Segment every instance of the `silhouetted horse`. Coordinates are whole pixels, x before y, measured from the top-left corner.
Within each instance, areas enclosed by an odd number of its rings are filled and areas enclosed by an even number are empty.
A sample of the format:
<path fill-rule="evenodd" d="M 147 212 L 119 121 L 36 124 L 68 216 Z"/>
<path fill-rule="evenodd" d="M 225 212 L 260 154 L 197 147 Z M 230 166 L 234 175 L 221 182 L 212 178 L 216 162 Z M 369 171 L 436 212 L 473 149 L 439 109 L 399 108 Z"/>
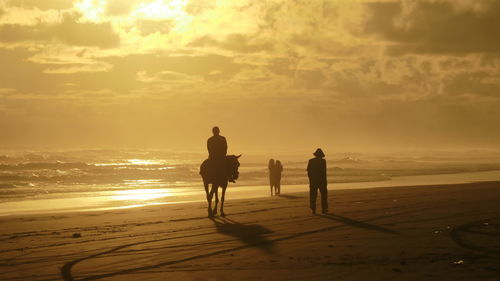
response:
<path fill-rule="evenodd" d="M 211 217 L 217 214 L 217 207 L 219 202 L 218 193 L 218 188 L 222 186 L 222 191 L 220 212 L 221 216 L 225 216 L 223 209 L 225 197 L 225 192 L 229 181 L 235 182 L 239 175 L 238 168 L 240 165 L 238 159 L 241 155 L 237 156 L 233 155 L 229 155 L 224 159 L 223 163 L 217 163 L 212 160 L 207 159 L 200 165 L 200 175 L 202 176 L 208 203 L 208 216 Z M 211 205 L 212 203 L 212 198 L 215 193 L 215 206 L 212 211 Z M 213 184 L 210 190 L 209 192 L 209 184 Z"/>

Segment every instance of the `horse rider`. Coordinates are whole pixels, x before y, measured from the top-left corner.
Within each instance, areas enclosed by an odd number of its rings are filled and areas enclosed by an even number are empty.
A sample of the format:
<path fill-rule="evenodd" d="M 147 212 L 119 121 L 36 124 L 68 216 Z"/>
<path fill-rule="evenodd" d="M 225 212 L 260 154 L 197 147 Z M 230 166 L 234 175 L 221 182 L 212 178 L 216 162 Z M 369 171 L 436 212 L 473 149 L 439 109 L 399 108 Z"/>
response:
<path fill-rule="evenodd" d="M 217 168 L 223 168 L 224 162 L 226 158 L 227 150 L 227 142 L 225 137 L 220 135 L 220 129 L 216 126 L 212 128 L 213 136 L 207 140 L 207 147 L 209 155 L 209 161 Z"/>

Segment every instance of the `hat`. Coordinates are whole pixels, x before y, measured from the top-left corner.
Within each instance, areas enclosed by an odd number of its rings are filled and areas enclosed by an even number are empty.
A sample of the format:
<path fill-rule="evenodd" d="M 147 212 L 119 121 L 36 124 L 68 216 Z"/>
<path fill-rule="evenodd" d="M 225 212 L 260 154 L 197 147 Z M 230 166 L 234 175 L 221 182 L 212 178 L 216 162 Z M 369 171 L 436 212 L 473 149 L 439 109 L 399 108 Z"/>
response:
<path fill-rule="evenodd" d="M 325 157 L 325 155 L 321 149 L 319 148 L 312 154 L 318 157 Z"/>

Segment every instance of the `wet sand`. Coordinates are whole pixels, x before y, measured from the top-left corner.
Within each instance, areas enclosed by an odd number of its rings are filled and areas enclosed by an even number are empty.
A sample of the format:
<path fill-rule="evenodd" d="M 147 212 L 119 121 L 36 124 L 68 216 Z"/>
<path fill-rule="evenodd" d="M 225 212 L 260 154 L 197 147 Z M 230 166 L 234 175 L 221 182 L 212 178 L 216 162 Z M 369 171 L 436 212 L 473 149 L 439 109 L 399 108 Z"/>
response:
<path fill-rule="evenodd" d="M 207 219 L 206 203 L 190 203 L 115 210 L 44 215 L 7 216 L 0 220 L 0 280 L 432 280 L 497 280 L 500 275 L 500 182 L 484 182 L 480 183 L 343 190 L 332 190 L 329 195 L 330 211 L 328 215 L 311 216 L 308 206 L 308 195 L 304 193 L 286 193 L 281 196 L 253 199 L 228 199 L 225 206 L 226 218 Z"/>
<path fill-rule="evenodd" d="M 89 211 L 134 208 L 155 205 L 178 204 L 201 202 L 206 202 L 206 195 L 201 183 L 196 183 L 196 185 L 179 188 L 158 188 L 154 185 L 144 189 L 135 189 L 110 191 L 67 193 L 57 193 L 16 201 L 0 202 L 0 217 L 12 215 L 26 215 L 48 213 L 61 213 Z M 500 170 L 472 172 L 453 174 L 419 175 L 394 177 L 389 180 L 361 182 L 329 183 L 329 190 L 360 189 L 387 187 L 442 185 L 484 181 L 500 181 Z M 227 196 L 229 200 L 238 199 L 246 199 L 259 200 L 270 195 L 269 185 L 251 185 L 247 186 L 236 183 L 229 186 Z M 287 193 L 308 192 L 308 184 L 287 184 L 282 186 L 282 191 Z"/>

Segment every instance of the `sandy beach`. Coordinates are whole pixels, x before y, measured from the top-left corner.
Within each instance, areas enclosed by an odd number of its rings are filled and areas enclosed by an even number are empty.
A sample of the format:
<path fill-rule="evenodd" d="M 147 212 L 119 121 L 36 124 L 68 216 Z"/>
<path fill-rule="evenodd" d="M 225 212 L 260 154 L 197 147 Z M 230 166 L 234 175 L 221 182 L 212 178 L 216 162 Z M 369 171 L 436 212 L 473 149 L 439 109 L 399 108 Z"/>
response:
<path fill-rule="evenodd" d="M 358 281 L 500 281 L 500 25 L 500 0 L 319 0 L 287 1 L 247 0 L 0 0 L 0 243 L 0 281 L 157 281 L 310 281 L 335 280 Z M 213 217 L 206 205 L 217 186 L 223 210 Z M 320 192 L 315 211 L 310 210 L 309 185 Z"/>
<path fill-rule="evenodd" d="M 206 203 L 166 205 L 118 210 L 41 215 L 8 216 L 2 218 L 0 230 L 0 280 L 497 280 L 500 273 L 500 182 L 485 182 L 464 184 L 343 190 L 332 191 L 329 195 L 330 211 L 328 215 L 311 215 L 308 206 L 308 193 L 291 193 L 276 197 L 230 200 L 225 203 L 226 218 L 206 218 Z"/>

